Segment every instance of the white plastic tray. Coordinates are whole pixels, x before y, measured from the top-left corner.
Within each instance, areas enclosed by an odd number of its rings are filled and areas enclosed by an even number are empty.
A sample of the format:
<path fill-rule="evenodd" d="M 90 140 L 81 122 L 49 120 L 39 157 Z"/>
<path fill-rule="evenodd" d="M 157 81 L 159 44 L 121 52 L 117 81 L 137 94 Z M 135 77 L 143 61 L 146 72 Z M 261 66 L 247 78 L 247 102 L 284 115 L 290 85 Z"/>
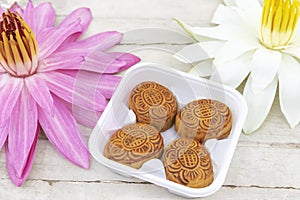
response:
<path fill-rule="evenodd" d="M 126 72 L 116 91 L 98 122 L 91 135 L 89 141 L 89 150 L 93 157 L 99 162 L 117 173 L 127 176 L 133 176 L 166 188 L 172 193 L 186 197 L 202 197 L 210 195 L 214 193 L 222 187 L 240 135 L 247 112 L 247 107 L 244 98 L 235 90 L 225 86 L 178 71 L 162 65 L 151 63 L 140 63 Z M 128 109 L 128 101 L 131 90 L 138 84 L 145 81 L 154 81 L 165 86 L 171 90 L 176 97 L 180 108 L 190 102 L 197 99 L 206 98 L 218 100 L 224 103 L 231 109 L 233 118 L 233 124 L 231 132 L 228 138 L 221 140 L 214 140 L 207 141 L 205 145 L 208 149 L 213 162 L 214 180 L 212 184 L 204 188 L 194 189 L 167 180 L 162 162 L 158 159 L 153 159 L 147 162 L 138 170 L 110 160 L 103 156 L 103 149 L 108 140 L 114 132 L 125 125 L 135 122 L 135 116 L 133 112 Z M 173 127 L 162 133 L 165 146 L 172 140 L 178 137 Z"/>

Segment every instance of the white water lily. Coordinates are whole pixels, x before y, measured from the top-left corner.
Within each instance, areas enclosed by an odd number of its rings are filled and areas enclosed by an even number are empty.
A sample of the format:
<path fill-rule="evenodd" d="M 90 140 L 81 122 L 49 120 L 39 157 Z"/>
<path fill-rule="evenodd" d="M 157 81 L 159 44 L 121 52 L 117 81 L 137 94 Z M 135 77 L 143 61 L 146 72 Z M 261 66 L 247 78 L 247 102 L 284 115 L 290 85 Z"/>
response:
<path fill-rule="evenodd" d="M 175 57 L 187 63 L 194 63 L 194 66 L 190 72 L 201 76 L 210 76 L 210 79 L 220 81 L 224 84 L 237 88 L 246 78 L 247 80 L 243 94 L 247 102 L 249 108 L 249 112 L 243 129 L 245 133 L 252 133 L 260 127 L 270 111 L 278 86 L 279 92 L 279 97 L 281 110 L 291 127 L 295 127 L 300 122 L 300 32 L 296 29 L 300 12 L 299 8 L 300 4 L 298 0 L 265 0 L 263 6 L 256 0 L 224 0 L 224 4 L 219 5 L 211 22 L 217 25 L 212 27 L 191 27 L 178 20 L 177 21 L 198 43 L 190 45 L 175 54 Z M 207 61 L 212 61 L 212 65 L 207 65 Z"/>

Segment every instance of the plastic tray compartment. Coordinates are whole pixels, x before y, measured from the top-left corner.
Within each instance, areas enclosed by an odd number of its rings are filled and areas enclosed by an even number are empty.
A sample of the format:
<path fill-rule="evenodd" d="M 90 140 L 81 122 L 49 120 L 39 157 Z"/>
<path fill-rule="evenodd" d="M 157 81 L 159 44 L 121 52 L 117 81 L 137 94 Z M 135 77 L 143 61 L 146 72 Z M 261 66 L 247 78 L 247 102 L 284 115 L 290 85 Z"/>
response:
<path fill-rule="evenodd" d="M 181 72 L 159 64 L 149 63 L 141 63 L 130 69 L 126 72 L 115 93 L 91 134 L 89 141 L 89 149 L 93 157 L 100 163 L 117 173 L 127 176 L 133 176 L 166 188 L 172 193 L 186 197 L 202 197 L 210 195 L 214 193 L 222 187 L 240 135 L 247 112 L 247 107 L 244 98 L 235 90 L 219 84 Z M 145 81 L 154 81 L 165 86 L 173 92 L 177 99 L 179 108 L 192 101 L 197 99 L 206 98 L 218 100 L 224 103 L 231 109 L 233 122 L 231 133 L 226 139 L 220 140 L 208 140 L 205 144 L 210 153 L 211 158 L 213 162 L 214 180 L 212 184 L 204 188 L 190 188 L 167 180 L 165 174 L 164 168 L 161 160 L 157 159 L 153 159 L 147 162 L 139 169 L 132 168 L 108 159 L 103 156 L 103 150 L 105 145 L 113 133 L 120 128 L 136 121 L 135 115 L 128 107 L 128 101 L 131 90 L 137 85 Z M 172 140 L 178 137 L 173 127 L 162 133 L 164 140 L 165 146 Z"/>

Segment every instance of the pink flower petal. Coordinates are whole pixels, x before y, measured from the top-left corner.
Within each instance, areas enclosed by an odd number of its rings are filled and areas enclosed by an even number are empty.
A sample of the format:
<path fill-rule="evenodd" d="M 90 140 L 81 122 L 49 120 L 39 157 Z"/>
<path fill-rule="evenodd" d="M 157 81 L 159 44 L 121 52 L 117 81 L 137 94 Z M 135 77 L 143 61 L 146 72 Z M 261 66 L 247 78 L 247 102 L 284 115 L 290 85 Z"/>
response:
<path fill-rule="evenodd" d="M 1 106 L 0 113 L 0 127 L 4 127 L 3 126 L 7 121 L 10 116 L 15 105 L 18 99 L 23 87 L 23 79 L 11 77 L 9 81 L 3 86 L 1 90 L 0 101 L 0 108 Z"/>
<path fill-rule="evenodd" d="M 90 53 L 86 58 L 86 62 L 84 62 L 81 66 L 80 70 L 85 70 L 92 71 L 100 73 L 105 73 L 112 74 L 117 73 L 126 69 L 140 61 L 140 58 L 131 54 L 127 53 L 121 53 L 117 52 L 109 53 L 102 52 L 100 46 L 100 50 L 98 47 Z"/>
<path fill-rule="evenodd" d="M 123 77 L 118 76 L 103 74 L 100 79 L 98 83 L 98 87 L 101 93 L 108 99 L 110 99 L 115 91 L 115 90 L 122 78 Z"/>
<path fill-rule="evenodd" d="M 72 41 L 75 41 L 88 27 L 89 26 L 92 19 L 92 15 L 90 9 L 88 8 L 80 8 L 75 10 L 66 17 L 58 26 L 59 27 L 66 27 L 72 24 L 76 20 L 80 20 L 80 24 L 81 30 L 73 34 L 68 37 L 67 42 L 68 43 Z"/>
<path fill-rule="evenodd" d="M 9 131 L 7 142 L 8 143 L 6 151 L 6 156 L 9 161 L 8 168 L 12 168 L 18 178 L 23 178 L 23 172 L 28 162 L 28 157 L 30 157 L 30 153 L 36 136 L 38 124 L 37 123 L 38 119 L 37 106 L 34 100 L 31 96 L 26 87 L 24 87 L 12 112 L 10 116 Z"/>
<path fill-rule="evenodd" d="M 37 35 L 43 30 L 46 28 L 51 27 L 54 25 L 55 17 L 55 11 L 51 4 L 52 3 L 46 2 L 38 5 L 34 10 L 34 18 L 39 20 L 32 20 L 35 22 L 34 26 L 35 30 L 33 30 L 36 35 Z"/>
<path fill-rule="evenodd" d="M 114 75 L 106 74 L 100 74 L 83 70 L 78 70 L 80 71 L 74 70 L 60 70 L 60 72 L 67 75 L 72 77 L 76 77 L 77 81 L 81 82 L 81 84 L 83 84 L 88 88 L 92 88 L 97 90 L 104 95 L 106 99 L 110 99 L 115 90 L 119 83 L 122 78 L 122 77 Z"/>
<path fill-rule="evenodd" d="M 79 78 L 66 75 L 57 71 L 53 71 L 45 73 L 40 73 L 41 78 L 45 79 L 47 85 L 51 92 L 52 92 L 61 98 L 69 102 L 90 110 L 103 111 L 107 105 L 107 101 L 105 97 L 93 87 L 90 87 L 85 84 L 85 80 L 77 79 Z"/>
<path fill-rule="evenodd" d="M 85 168 L 89 168 L 89 154 L 86 142 L 85 142 L 80 130 L 75 121 L 71 113 L 63 103 L 57 97 L 53 96 L 54 104 L 54 116 L 49 115 L 39 108 L 39 121 L 45 133 L 49 140 L 63 156 L 75 164 L 81 167 Z"/>
<path fill-rule="evenodd" d="M 38 137 L 40 130 L 40 129 L 39 125 L 38 125 L 36 134 L 29 153 L 27 163 L 25 167 L 21 176 L 21 177 L 18 176 L 16 170 L 12 167 L 11 162 L 14 162 L 12 161 L 11 161 L 9 156 L 7 156 L 9 150 L 8 143 L 6 143 L 6 150 L 7 148 L 6 155 L 7 157 L 6 162 L 8 174 L 13 183 L 17 186 L 21 186 L 24 182 L 28 176 L 32 167 L 35 154 L 36 150 L 37 140 L 38 142 Z"/>
<path fill-rule="evenodd" d="M 34 13 L 34 6 L 32 0 L 29 0 L 26 6 L 22 16 L 23 18 L 29 26 L 33 31 L 35 33 L 36 30 L 35 27 L 36 22 L 34 21 L 39 20 L 35 18 L 34 15 L 35 11 Z"/>
<path fill-rule="evenodd" d="M 85 63 L 83 57 L 81 56 L 82 50 L 78 50 L 78 52 L 73 52 L 68 54 L 67 52 L 61 52 L 59 56 L 59 54 L 53 55 L 43 61 L 38 71 L 43 72 L 51 71 L 59 69 L 77 69 L 91 71 L 99 73 L 116 73 L 125 68 L 128 68 L 128 63 L 125 61 L 117 59 L 112 55 L 96 50 L 91 53 L 85 58 Z"/>
<path fill-rule="evenodd" d="M 11 77 L 9 74 L 0 72 L 0 91 L 2 90 L 2 86 L 3 88 L 10 79 Z M 1 64 L 0 66 L 1 68 Z"/>
<path fill-rule="evenodd" d="M 16 2 L 8 9 L 13 12 L 18 12 L 22 17 L 24 12 L 24 11 L 22 7 Z M 3 11 L 0 6 L 0 13 L 4 12 Z"/>
<path fill-rule="evenodd" d="M 48 114 L 52 114 L 53 112 L 53 100 L 51 95 L 49 89 L 44 81 L 44 80 L 37 76 L 30 76 L 25 79 L 25 83 L 30 93 L 34 99 L 42 109 L 44 109 Z"/>
<path fill-rule="evenodd" d="M 85 61 L 84 56 L 82 52 L 78 51 L 79 52 L 74 54 L 66 52 L 56 53 L 55 53 L 51 55 L 45 59 L 41 61 L 38 70 L 38 72 L 44 72 L 51 71 L 59 69 L 79 69 L 81 64 Z"/>
<path fill-rule="evenodd" d="M 86 109 L 80 107 L 70 103 L 64 101 L 65 104 L 68 108 L 72 114 L 75 120 L 79 123 L 86 127 L 90 128 L 94 128 L 94 127 L 102 114 L 102 112 L 86 110 Z"/>
<path fill-rule="evenodd" d="M 34 7 L 32 1 L 29 1 L 22 15 L 24 19 L 37 37 L 38 38 L 40 32 L 46 28 L 51 27 L 53 26 L 55 19 L 55 11 L 51 4 L 52 3 L 47 2 L 39 4 L 37 7 Z M 18 5 L 17 3 L 13 8 L 17 10 L 16 11 L 21 9 Z"/>
<path fill-rule="evenodd" d="M 102 36 L 106 36 L 104 38 L 100 39 L 98 45 L 96 46 L 98 51 L 103 51 L 107 50 L 117 44 L 120 43 L 123 38 L 123 34 L 115 31 L 111 31 L 113 32 L 104 32 Z"/>
<path fill-rule="evenodd" d="M 39 45 L 39 50 L 40 60 L 42 60 L 52 54 L 69 36 L 81 30 L 80 24 L 80 20 L 78 18 L 78 20 L 71 24 L 65 27 L 49 28 L 44 29 L 38 36 L 37 38 L 37 42 Z"/>
<path fill-rule="evenodd" d="M 137 63 L 141 60 L 140 58 L 134 55 L 129 53 L 117 52 L 110 52 L 109 54 L 113 56 L 119 60 L 125 61 L 127 64 L 121 68 L 120 69 L 119 71 L 122 71 L 127 69 L 133 65 Z"/>
<path fill-rule="evenodd" d="M 6 124 L 2 127 L 0 127 L 0 151 L 3 146 L 7 138 L 8 133 L 9 129 L 9 123 Z"/>
<path fill-rule="evenodd" d="M 123 34 L 119 32 L 115 31 L 106 31 L 108 32 L 104 32 L 96 34 L 83 40 L 61 45 L 62 46 L 58 49 L 58 53 L 60 51 L 66 51 L 71 52 L 78 49 L 81 49 L 86 52 L 87 49 L 92 49 L 96 47 L 100 48 L 98 49 L 104 51 L 112 47 L 117 44 L 122 40 L 123 36 Z"/>
<path fill-rule="evenodd" d="M 91 71 L 99 73 L 117 73 L 123 67 L 127 65 L 128 64 L 124 61 L 116 59 L 114 56 L 110 55 L 107 53 L 105 53 L 96 49 L 92 52 L 86 57 L 86 62 L 85 62 L 82 64 L 80 69 L 83 70 Z"/>
<path fill-rule="evenodd" d="M 73 42 L 68 46 L 62 46 L 56 51 L 48 57 L 44 59 L 40 64 L 38 71 L 41 72 L 51 71 L 59 69 L 78 69 L 92 71 L 100 73 L 115 73 L 125 69 L 126 69 L 141 60 L 137 57 L 127 53 L 106 53 L 102 52 L 107 46 L 105 43 L 112 45 L 120 41 L 118 40 L 122 38 L 122 34 L 115 32 L 108 32 L 100 36 L 100 34 L 90 40 L 89 39 L 82 41 L 77 42 Z M 85 59 L 86 56 L 87 63 L 82 63 Z M 100 43 L 95 42 L 98 38 Z M 114 38 L 117 38 L 117 41 L 114 41 Z M 88 43 L 89 40 L 92 43 Z M 92 46 L 94 45 L 98 47 Z"/>
<path fill-rule="evenodd" d="M 95 35 L 83 40 L 69 43 L 65 44 L 63 44 L 52 54 L 48 57 L 43 60 L 44 65 L 48 68 L 55 67 L 52 69 L 57 69 L 60 67 L 56 67 L 56 65 L 60 65 L 64 64 L 69 66 L 69 64 L 65 64 L 70 62 L 73 63 L 72 58 L 76 60 L 76 59 L 81 61 L 83 60 L 82 56 L 87 56 L 90 52 L 93 49 L 98 46 L 101 50 L 99 51 L 106 50 L 105 48 L 108 47 L 107 43 L 109 43 L 109 47 L 111 47 L 120 42 L 122 38 L 122 34 L 118 32 L 114 31 L 110 31 L 112 32 L 106 32 Z M 61 67 L 61 68 L 65 68 L 66 67 Z M 42 69 L 45 70 L 47 69 Z"/>

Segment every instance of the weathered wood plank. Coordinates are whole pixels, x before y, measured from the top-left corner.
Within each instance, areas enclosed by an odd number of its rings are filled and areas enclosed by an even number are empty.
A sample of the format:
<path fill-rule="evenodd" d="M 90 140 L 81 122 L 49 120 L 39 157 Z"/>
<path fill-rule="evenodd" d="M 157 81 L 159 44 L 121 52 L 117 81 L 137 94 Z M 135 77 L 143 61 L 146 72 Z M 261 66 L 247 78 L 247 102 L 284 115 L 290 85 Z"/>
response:
<path fill-rule="evenodd" d="M 240 144 L 237 149 L 232 162 L 225 184 L 249 187 L 253 185 L 261 187 L 283 187 L 300 188 L 300 173 L 298 173 L 300 166 L 300 148 L 294 148 L 262 147 L 251 146 Z M 66 181 L 104 181 L 109 180 L 142 182 L 139 180 L 120 176 L 112 172 L 98 163 L 93 158 L 91 162 L 91 167 L 88 171 L 75 166 L 60 156 L 47 140 L 40 140 L 38 143 L 34 164 L 28 179 L 57 181 L 61 180 Z M 0 166 L 1 178 L 7 178 L 5 163 L 5 156 L 3 150 L 0 155 Z"/>
<path fill-rule="evenodd" d="M 59 15 L 65 15 L 69 13 L 76 8 L 81 7 L 89 7 L 92 11 L 94 16 L 104 18 L 143 19 L 147 20 L 152 19 L 169 19 L 175 17 L 180 17 L 186 20 L 196 20 L 200 19 L 208 21 L 210 20 L 213 13 L 217 6 L 222 0 L 209 0 L 211 1 L 203 0 L 184 1 L 178 0 L 162 0 L 164 1 L 156 0 L 151 1 L 145 0 L 141 0 L 137 1 L 133 0 L 128 0 L 124 1 L 120 0 L 105 1 L 97 0 L 88 0 L 84 1 L 78 0 L 67 0 L 63 1 L 57 0 L 50 0 L 53 4 L 56 9 L 56 13 Z M 43 0 L 37 0 L 36 2 L 40 2 Z"/>
<path fill-rule="evenodd" d="M 248 142 L 254 143 L 258 146 L 266 144 L 273 146 L 292 148 L 300 148 L 300 124 L 293 129 L 290 128 L 286 120 L 280 110 L 279 101 L 278 102 L 278 95 L 275 100 L 272 108 L 269 114 L 261 128 L 251 135 L 250 136 L 242 135 L 239 142 L 247 143 Z M 251 112 L 251 107 L 248 111 Z"/>
<path fill-rule="evenodd" d="M 256 145 L 250 146 L 243 146 L 239 145 L 234 156 L 233 160 L 229 169 L 228 175 L 225 184 L 228 185 L 235 185 L 248 186 L 255 185 L 265 187 L 285 187 L 300 188 L 300 175 L 299 171 L 300 165 L 300 148 L 285 148 L 263 147 L 259 147 L 259 149 Z"/>
<path fill-rule="evenodd" d="M 91 161 L 90 167 L 88 170 L 76 166 L 61 156 L 50 143 L 46 140 L 39 140 L 33 166 L 30 174 L 28 179 L 39 180 L 57 181 L 61 180 L 68 181 L 86 181 L 109 180 L 135 181 L 142 182 L 137 179 L 127 178 L 111 172 L 110 170 L 103 166 L 99 164 L 92 158 Z M 2 182 L 2 179 L 8 179 L 6 168 L 5 154 L 3 150 L 0 153 L 0 182 Z M 26 182 L 25 185 L 26 188 Z"/>
<path fill-rule="evenodd" d="M 0 199 L 13 199 L 32 200 L 61 199 L 62 196 L 65 199 L 81 200 L 83 199 L 87 200 L 100 199 L 110 200 L 121 199 L 127 200 L 140 199 L 158 199 L 173 200 L 185 199 L 178 196 L 173 195 L 163 188 L 150 184 L 120 183 L 122 182 L 99 183 L 93 182 L 89 183 L 85 182 L 54 182 L 50 183 L 43 181 L 30 180 L 26 183 L 26 187 L 20 188 L 16 188 L 10 184 L 8 180 L 0 181 Z M 299 190 L 295 190 L 282 188 L 271 188 L 245 187 L 225 186 L 212 196 L 204 198 L 208 200 L 219 199 L 261 199 L 281 200 L 286 199 L 298 199 L 300 192 Z"/>

